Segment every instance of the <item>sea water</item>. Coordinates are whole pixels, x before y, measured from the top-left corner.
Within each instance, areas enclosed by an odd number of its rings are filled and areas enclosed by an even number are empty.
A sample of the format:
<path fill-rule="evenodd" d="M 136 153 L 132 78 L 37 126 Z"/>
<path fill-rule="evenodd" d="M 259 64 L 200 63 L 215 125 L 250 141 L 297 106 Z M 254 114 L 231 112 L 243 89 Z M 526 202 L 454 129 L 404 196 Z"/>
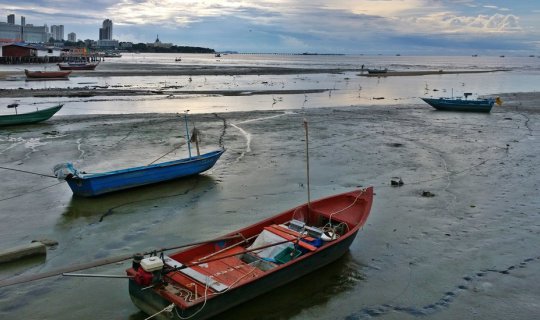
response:
<path fill-rule="evenodd" d="M 420 97 L 460 97 L 466 92 L 481 96 L 512 92 L 524 92 L 537 91 L 540 83 L 540 58 L 519 56 L 509 57 L 479 56 L 380 56 L 346 55 L 262 55 L 229 54 L 218 57 L 205 54 L 174 54 L 126 53 L 120 58 L 108 58 L 98 67 L 104 70 L 127 69 L 135 71 L 158 69 L 163 71 L 181 68 L 228 67 L 272 67 L 299 68 L 299 74 L 273 75 L 208 75 L 186 76 L 172 75 L 94 77 L 90 71 L 64 81 L 26 81 L 23 75 L 0 81 L 0 85 L 6 89 L 17 89 L 108 88 L 122 90 L 160 90 L 162 94 L 155 94 L 134 96 L 129 94 L 116 96 L 29 98 L 1 98 L 0 103 L 5 105 L 15 102 L 20 103 L 23 113 L 25 104 L 32 110 L 58 103 L 66 103 L 58 115 L 86 114 L 147 113 L 151 112 L 166 113 L 182 112 L 189 109 L 193 113 L 223 112 L 261 110 L 278 110 L 391 104 L 400 105 L 423 104 Z M 495 72 L 388 77 L 364 77 L 361 72 L 362 67 L 366 68 L 387 68 L 394 71 L 475 71 L 500 70 Z M 320 69 L 322 73 L 304 73 L 301 69 Z M 36 67 L 32 66 L 1 66 L 5 69 Z M 327 73 L 328 69 L 349 70 L 338 73 Z M 313 93 L 298 93 L 298 90 L 321 90 Z M 268 94 L 258 94 L 257 91 L 273 91 Z M 11 110 L 0 110 L 1 114 L 9 114 Z M 182 57 L 182 62 L 176 62 L 175 57 Z"/>

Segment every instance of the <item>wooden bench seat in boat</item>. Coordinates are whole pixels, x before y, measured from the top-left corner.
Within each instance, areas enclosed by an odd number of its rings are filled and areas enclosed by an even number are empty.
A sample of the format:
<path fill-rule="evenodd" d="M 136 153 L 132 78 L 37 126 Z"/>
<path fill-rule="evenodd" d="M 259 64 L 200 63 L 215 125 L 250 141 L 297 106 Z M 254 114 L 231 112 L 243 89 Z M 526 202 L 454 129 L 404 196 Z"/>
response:
<path fill-rule="evenodd" d="M 272 225 L 270 226 L 264 227 L 264 229 L 277 235 L 287 240 L 289 240 L 294 244 L 298 243 L 299 246 L 310 251 L 316 251 L 317 247 L 303 241 L 295 241 L 303 236 L 299 233 L 295 231 L 288 229 L 287 228 L 287 232 L 283 231 L 284 228 L 277 225 Z"/>
<path fill-rule="evenodd" d="M 193 287 L 193 291 L 204 292 L 201 290 L 206 290 L 206 285 L 213 292 L 222 292 L 239 283 L 239 280 L 245 279 L 246 281 L 249 277 L 256 277 L 265 273 L 263 269 L 251 265 L 239 258 L 246 252 L 244 248 L 237 246 L 221 252 L 211 257 L 212 261 L 204 263 L 190 267 L 181 268 L 183 264 L 167 256 L 164 256 L 164 263 L 170 267 L 179 268 L 179 271 L 170 276 L 171 279 L 185 287 Z M 228 256 L 237 252 L 239 256 Z M 222 257 L 223 259 L 213 260 Z"/>

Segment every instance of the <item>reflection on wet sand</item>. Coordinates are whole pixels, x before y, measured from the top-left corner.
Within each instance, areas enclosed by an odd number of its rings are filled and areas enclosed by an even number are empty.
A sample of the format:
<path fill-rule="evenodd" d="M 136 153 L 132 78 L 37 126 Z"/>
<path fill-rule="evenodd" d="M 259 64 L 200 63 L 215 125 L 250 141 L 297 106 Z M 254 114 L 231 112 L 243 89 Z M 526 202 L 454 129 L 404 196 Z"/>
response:
<path fill-rule="evenodd" d="M 62 216 L 62 224 L 68 224 L 72 221 L 81 218 L 99 219 L 101 221 L 110 215 L 122 212 L 128 214 L 130 205 L 153 201 L 173 197 L 180 197 L 192 193 L 198 193 L 213 187 L 216 182 L 214 177 L 207 175 L 199 175 L 140 187 L 127 190 L 120 191 L 96 197 L 89 198 L 72 195 L 70 202 Z"/>

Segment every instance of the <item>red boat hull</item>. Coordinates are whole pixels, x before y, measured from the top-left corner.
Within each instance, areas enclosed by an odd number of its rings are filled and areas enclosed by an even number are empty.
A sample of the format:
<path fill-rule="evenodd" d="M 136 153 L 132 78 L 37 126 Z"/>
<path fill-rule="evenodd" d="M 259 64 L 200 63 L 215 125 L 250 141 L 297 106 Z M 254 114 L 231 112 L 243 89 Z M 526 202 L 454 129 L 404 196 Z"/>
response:
<path fill-rule="evenodd" d="M 174 293 L 174 289 L 180 287 L 184 278 L 188 280 L 186 287 L 200 285 L 194 278 L 185 277 L 177 270 L 164 276 L 165 283 L 156 284 L 153 289 L 141 290 L 146 286 L 138 284 L 134 277 L 129 280 L 129 293 L 134 304 L 145 313 L 152 315 L 163 310 L 166 306 L 174 305 L 173 311 L 160 313 L 155 319 L 181 319 L 187 317 L 191 319 L 207 319 L 255 297 L 275 289 L 325 266 L 333 262 L 345 254 L 354 240 L 360 228 L 365 222 L 371 209 L 373 188 L 350 192 L 312 202 L 310 208 L 305 205 L 290 210 L 228 235 L 229 236 L 240 234 L 245 238 L 253 237 L 272 226 L 286 223 L 294 218 L 303 217 L 307 224 L 317 226 L 327 223 L 329 218 L 335 223 L 339 222 L 343 227 L 343 233 L 338 239 L 326 242 L 321 246 L 305 252 L 300 256 L 282 264 L 274 265 L 270 268 L 262 271 L 250 264 L 239 266 L 231 265 L 231 261 L 241 261 L 239 257 L 244 256 L 247 249 L 237 245 L 241 240 L 229 240 L 224 246 L 230 249 L 233 255 L 219 252 L 214 266 L 212 259 L 204 260 L 208 254 L 212 255 L 222 247 L 214 243 L 197 246 L 171 255 L 171 258 L 187 266 L 194 261 L 209 261 L 201 268 L 191 267 L 202 272 L 207 272 L 213 281 L 220 281 L 226 284 L 227 289 L 209 294 L 208 283 L 197 291 L 195 288 L 195 299 L 184 301 Z M 216 269 L 218 263 L 227 264 L 227 268 L 220 271 Z M 135 277 L 137 272 L 131 268 L 126 271 L 129 276 Z M 239 273 L 244 270 L 255 270 L 255 272 Z M 238 270 L 239 276 L 234 275 Z M 227 276 L 231 282 L 227 283 Z"/>
<path fill-rule="evenodd" d="M 72 71 L 30 71 L 25 69 L 25 74 L 27 78 L 32 79 L 67 79 L 69 75 L 70 75 Z"/>
<path fill-rule="evenodd" d="M 74 63 L 76 64 L 70 63 L 63 63 L 58 64 L 60 70 L 93 70 L 97 67 L 99 63 Z"/>

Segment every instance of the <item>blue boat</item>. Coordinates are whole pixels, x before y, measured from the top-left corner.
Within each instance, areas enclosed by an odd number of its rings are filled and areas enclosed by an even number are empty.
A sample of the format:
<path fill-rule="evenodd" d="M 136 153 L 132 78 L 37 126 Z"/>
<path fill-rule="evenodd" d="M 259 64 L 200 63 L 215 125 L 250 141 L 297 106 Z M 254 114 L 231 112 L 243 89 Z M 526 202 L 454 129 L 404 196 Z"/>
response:
<path fill-rule="evenodd" d="M 482 112 L 489 113 L 493 107 L 494 103 L 501 104 L 500 98 L 493 99 L 493 98 L 486 99 L 482 99 L 470 100 L 458 98 L 420 98 L 434 108 L 438 110 L 447 111 L 455 111 L 478 112 Z M 466 93 L 465 97 L 469 96 Z"/>
<path fill-rule="evenodd" d="M 225 150 L 221 149 L 212 152 L 183 159 L 143 166 L 101 173 L 84 173 L 74 168 L 71 163 L 60 164 L 54 167 L 55 175 L 60 179 L 64 179 L 68 184 L 75 195 L 87 197 L 91 197 L 126 189 L 171 180 L 201 173 L 213 167 Z"/>
<path fill-rule="evenodd" d="M 220 157 L 225 152 L 224 148 L 200 155 L 199 151 L 198 140 L 198 130 L 194 127 L 191 139 L 189 133 L 187 115 L 188 110 L 184 116 L 186 132 L 186 138 L 189 154 L 188 158 L 113 171 L 98 173 L 89 173 L 81 172 L 74 168 L 71 163 L 65 163 L 56 165 L 53 169 L 56 177 L 61 180 L 66 180 L 71 189 L 75 195 L 87 197 L 91 197 L 122 190 L 166 181 L 194 175 L 201 173 L 212 168 Z M 191 147 L 191 141 L 195 142 L 197 147 L 197 156 L 192 156 Z"/>

